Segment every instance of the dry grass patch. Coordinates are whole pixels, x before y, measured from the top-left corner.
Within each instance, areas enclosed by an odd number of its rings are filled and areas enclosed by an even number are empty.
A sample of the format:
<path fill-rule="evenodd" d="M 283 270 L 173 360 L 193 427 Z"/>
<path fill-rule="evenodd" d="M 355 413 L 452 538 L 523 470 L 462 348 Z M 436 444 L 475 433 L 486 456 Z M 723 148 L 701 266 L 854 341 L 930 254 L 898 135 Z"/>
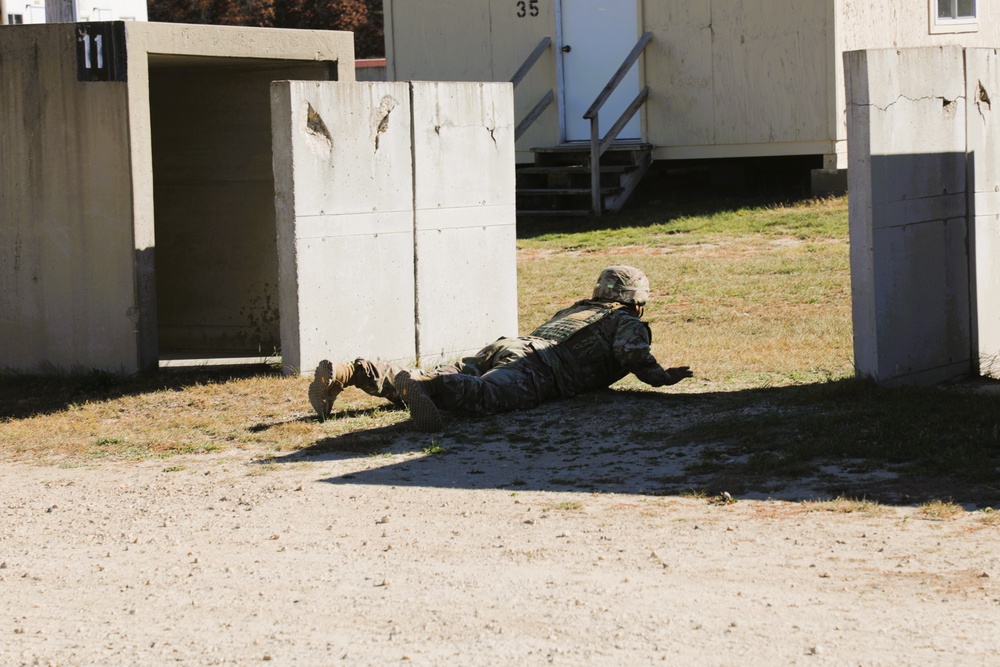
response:
<path fill-rule="evenodd" d="M 850 514 L 856 513 L 874 517 L 883 516 L 886 512 L 886 506 L 870 500 L 849 498 L 840 496 L 831 500 L 821 501 L 810 501 L 802 504 L 810 511 L 820 511 Z"/>
<path fill-rule="evenodd" d="M 918 508 L 918 514 L 924 518 L 935 520 L 945 520 L 953 518 L 964 513 L 964 508 L 960 505 L 951 501 L 933 500 L 922 504 Z"/>
<path fill-rule="evenodd" d="M 696 377 L 672 387 L 654 389 L 628 377 L 612 393 L 583 396 L 554 408 L 472 421 L 448 417 L 442 440 L 414 439 L 407 429 L 408 413 L 350 387 L 340 395 L 333 420 L 318 423 L 306 399 L 308 380 L 265 369 L 171 371 L 127 378 L 105 373 L 36 378 L 0 374 L 0 452 L 4 457 L 72 467 L 105 460 L 203 455 L 239 448 L 287 464 L 297 453 L 352 457 L 404 451 L 433 457 L 443 467 L 478 444 L 503 445 L 528 460 L 562 457 L 571 465 L 545 464 L 543 483 L 520 471 L 512 474 L 514 487 L 541 484 L 545 489 L 628 487 L 650 495 L 700 487 L 703 494 L 771 492 L 795 480 L 815 485 L 817 493 L 870 496 L 886 486 L 824 485 L 833 474 L 821 470 L 849 465 L 848 475 L 891 469 L 892 474 L 945 478 L 963 493 L 970 483 L 993 489 L 1000 480 L 1000 425 L 995 397 L 937 390 L 883 388 L 853 379 L 846 197 L 758 207 L 732 206 L 707 198 L 685 208 L 645 207 L 616 216 L 519 226 L 517 269 L 521 333 L 530 332 L 558 309 L 590 295 L 597 274 L 610 263 L 632 263 L 648 273 L 654 290 L 646 312 L 657 358 L 667 365 L 691 365 Z M 589 464 L 584 458 L 612 455 L 651 470 L 646 477 Z M 823 510 L 865 512 L 876 510 L 841 499 Z M 932 494 L 958 496 L 939 485 Z"/>
<path fill-rule="evenodd" d="M 977 521 L 983 525 L 995 527 L 1000 527 L 1000 511 L 996 511 L 991 507 L 987 507 L 977 513 Z"/>

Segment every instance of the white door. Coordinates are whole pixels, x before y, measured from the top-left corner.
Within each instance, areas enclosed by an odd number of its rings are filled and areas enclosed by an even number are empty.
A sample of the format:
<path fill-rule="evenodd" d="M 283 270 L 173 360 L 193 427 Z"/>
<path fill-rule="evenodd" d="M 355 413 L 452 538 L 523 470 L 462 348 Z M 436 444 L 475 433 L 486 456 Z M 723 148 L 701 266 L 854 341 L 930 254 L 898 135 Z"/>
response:
<path fill-rule="evenodd" d="M 590 140 L 590 121 L 583 119 L 583 115 L 601 92 L 634 46 L 639 38 L 637 0 L 562 0 L 560 17 L 562 37 L 561 47 L 563 100 L 565 137 L 567 141 Z M 638 61 L 633 66 L 599 113 L 599 127 L 602 138 L 639 92 Z M 619 134 L 618 139 L 639 139 L 641 135 L 638 112 Z"/>

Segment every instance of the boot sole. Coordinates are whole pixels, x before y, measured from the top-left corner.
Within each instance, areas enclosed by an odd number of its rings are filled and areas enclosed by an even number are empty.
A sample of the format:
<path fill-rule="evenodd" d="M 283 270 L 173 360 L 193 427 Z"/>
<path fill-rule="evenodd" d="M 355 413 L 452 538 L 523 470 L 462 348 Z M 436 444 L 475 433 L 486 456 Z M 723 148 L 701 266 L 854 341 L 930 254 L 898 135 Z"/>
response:
<path fill-rule="evenodd" d="M 424 389 L 417 382 L 413 380 L 409 372 L 403 371 L 397 374 L 394 382 L 397 393 L 409 409 L 415 430 L 423 432 L 435 432 L 440 431 L 442 427 L 440 413 L 438 409 Z"/>
<path fill-rule="evenodd" d="M 325 421 L 329 417 L 332 412 L 332 402 L 328 401 L 327 397 L 329 387 L 332 381 L 333 371 L 333 367 L 331 362 L 327 360 L 322 360 L 318 365 L 314 374 L 314 380 L 309 384 L 308 395 L 309 401 L 321 422 Z"/>

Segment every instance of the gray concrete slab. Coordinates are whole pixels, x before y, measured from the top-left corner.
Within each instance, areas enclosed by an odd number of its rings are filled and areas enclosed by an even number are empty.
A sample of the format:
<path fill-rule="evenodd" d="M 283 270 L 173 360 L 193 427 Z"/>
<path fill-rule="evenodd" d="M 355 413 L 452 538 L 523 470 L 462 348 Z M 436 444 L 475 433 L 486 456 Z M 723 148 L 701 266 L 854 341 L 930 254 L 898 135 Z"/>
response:
<path fill-rule="evenodd" d="M 979 374 L 1000 379 L 1000 144 L 1000 122 L 993 113 L 992 104 L 1000 104 L 1000 52 L 996 49 L 968 49 L 965 54 L 967 112 L 967 146 L 970 188 L 973 193 L 970 204 L 970 259 L 974 276 L 972 301 L 973 317 L 973 352 Z"/>
<path fill-rule="evenodd" d="M 281 281 L 281 328 L 283 364 L 286 372 L 312 372 L 320 359 L 350 360 L 358 356 L 410 363 L 415 359 L 414 260 L 410 91 L 407 83 L 332 83 L 278 82 L 272 85 L 273 152 L 278 208 L 278 240 Z"/>
<path fill-rule="evenodd" d="M 270 81 L 289 77 L 354 81 L 353 38 L 350 33 L 131 22 L 0 26 L 0 341 L 0 368 L 23 370 L 90 368 L 128 372 L 157 366 L 161 336 L 179 346 L 265 347 L 274 342 L 277 271 L 267 117 Z"/>
<path fill-rule="evenodd" d="M 517 335 L 513 93 L 510 83 L 413 82 L 414 154 L 414 205 L 415 209 L 417 345 L 421 364 L 426 366 L 470 354 L 499 337 Z"/>
<path fill-rule="evenodd" d="M 848 111 L 851 268 L 855 359 L 857 373 L 885 382 L 934 383 L 968 373 L 971 367 L 970 271 L 967 248 L 966 105 L 963 52 L 960 47 L 873 50 L 845 53 Z"/>
<path fill-rule="evenodd" d="M 516 335 L 517 323 L 512 95 L 509 84 L 359 83 L 352 84 L 283 82 L 272 85 L 273 151 L 278 210 L 282 353 L 285 372 L 311 372 L 321 358 L 345 360 L 359 356 L 427 366 L 469 354 L 502 335 Z"/>

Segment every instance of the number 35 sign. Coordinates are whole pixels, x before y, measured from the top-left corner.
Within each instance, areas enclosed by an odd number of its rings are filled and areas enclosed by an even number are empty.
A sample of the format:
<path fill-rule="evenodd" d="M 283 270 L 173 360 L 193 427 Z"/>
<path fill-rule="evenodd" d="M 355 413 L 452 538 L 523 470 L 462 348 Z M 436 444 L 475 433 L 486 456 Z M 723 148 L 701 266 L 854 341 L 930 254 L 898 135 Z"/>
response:
<path fill-rule="evenodd" d="M 537 17 L 539 14 L 539 0 L 517 0 L 516 5 L 516 16 L 520 18 L 531 17 Z"/>

